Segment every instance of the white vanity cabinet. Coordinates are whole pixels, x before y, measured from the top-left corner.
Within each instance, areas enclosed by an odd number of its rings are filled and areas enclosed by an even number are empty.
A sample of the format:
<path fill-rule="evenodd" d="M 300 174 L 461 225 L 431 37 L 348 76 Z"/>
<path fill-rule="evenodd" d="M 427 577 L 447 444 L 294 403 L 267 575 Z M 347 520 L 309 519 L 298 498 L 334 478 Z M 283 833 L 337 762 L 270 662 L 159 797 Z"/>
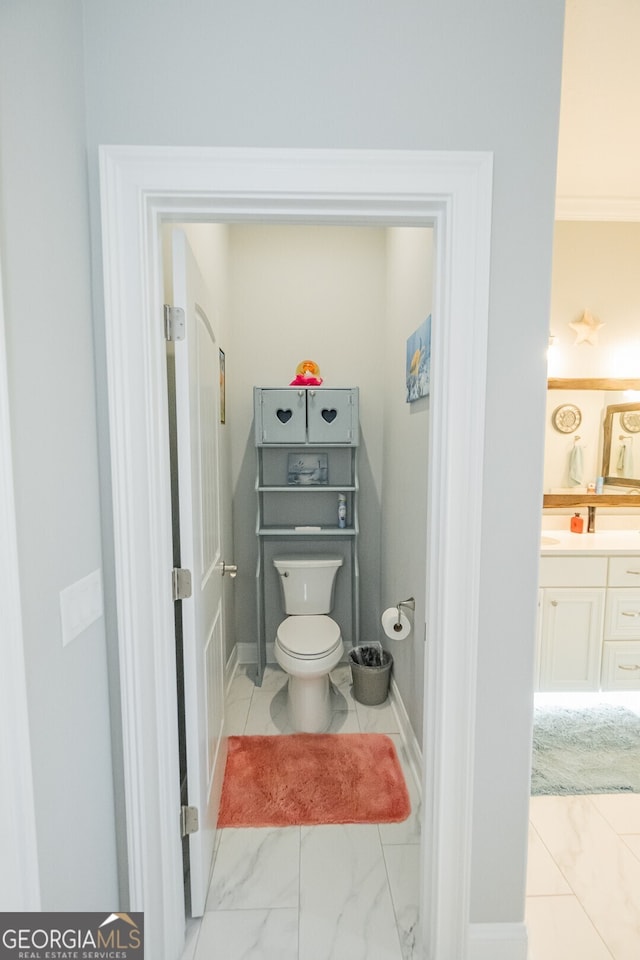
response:
<path fill-rule="evenodd" d="M 640 556 L 590 555 L 586 552 L 579 555 L 542 556 L 540 568 L 540 610 L 537 690 L 542 691 L 640 690 Z"/>
<path fill-rule="evenodd" d="M 602 557 L 545 558 L 541 561 L 540 584 L 542 588 L 539 666 L 539 690 L 544 691 L 590 691 L 599 689 L 601 656 L 607 571 L 607 559 Z"/>
<path fill-rule="evenodd" d="M 640 557 L 610 557 L 606 607 L 602 665 L 602 690 L 627 690 L 640 689 Z"/>

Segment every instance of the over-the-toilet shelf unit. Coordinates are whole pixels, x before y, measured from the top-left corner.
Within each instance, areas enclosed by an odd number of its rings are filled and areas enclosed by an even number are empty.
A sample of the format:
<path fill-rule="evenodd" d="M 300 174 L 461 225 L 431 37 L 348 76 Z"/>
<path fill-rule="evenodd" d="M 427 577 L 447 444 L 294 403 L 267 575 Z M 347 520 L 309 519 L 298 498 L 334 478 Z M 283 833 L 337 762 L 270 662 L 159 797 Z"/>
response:
<path fill-rule="evenodd" d="M 282 615 L 280 586 L 271 560 L 279 553 L 339 553 L 344 561 L 337 578 L 332 618 L 339 623 L 345 642 L 357 643 L 359 636 L 358 497 L 357 449 L 359 440 L 358 388 L 290 387 L 254 387 L 254 413 L 257 472 L 256 476 L 258 557 L 256 573 L 258 638 L 257 647 L 257 683 L 261 683 L 266 661 L 267 640 L 273 640 Z M 338 494 L 344 494 L 346 501 L 346 527 L 338 527 Z"/>

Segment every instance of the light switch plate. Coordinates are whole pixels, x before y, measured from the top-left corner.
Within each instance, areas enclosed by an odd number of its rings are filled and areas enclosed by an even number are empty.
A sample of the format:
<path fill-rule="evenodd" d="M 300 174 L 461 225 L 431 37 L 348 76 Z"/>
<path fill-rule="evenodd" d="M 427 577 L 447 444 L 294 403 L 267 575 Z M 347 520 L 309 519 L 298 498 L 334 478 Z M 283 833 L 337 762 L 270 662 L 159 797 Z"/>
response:
<path fill-rule="evenodd" d="M 86 630 L 89 626 L 103 615 L 103 604 L 101 570 L 98 569 L 60 592 L 60 606 L 63 647 Z"/>

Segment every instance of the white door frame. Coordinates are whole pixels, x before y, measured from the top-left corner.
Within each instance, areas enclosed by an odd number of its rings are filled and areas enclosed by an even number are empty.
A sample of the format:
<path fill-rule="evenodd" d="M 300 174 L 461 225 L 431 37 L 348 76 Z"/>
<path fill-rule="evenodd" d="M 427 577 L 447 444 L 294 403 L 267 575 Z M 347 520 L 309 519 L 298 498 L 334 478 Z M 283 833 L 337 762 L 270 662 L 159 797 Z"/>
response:
<path fill-rule="evenodd" d="M 423 880 L 420 903 L 425 957 L 434 960 L 467 958 L 478 624 L 492 170 L 491 154 L 397 151 L 272 150 L 101 146 L 100 151 L 101 197 L 117 603 L 124 740 L 124 762 L 131 910 L 145 910 L 148 952 L 159 960 L 178 960 L 184 932 L 181 850 L 177 827 L 179 804 L 173 612 L 170 592 L 171 538 L 168 433 L 164 413 L 166 405 L 159 228 L 163 219 L 379 225 L 435 225 L 436 261 L 432 370 L 427 598 L 429 640 L 425 668 Z"/>

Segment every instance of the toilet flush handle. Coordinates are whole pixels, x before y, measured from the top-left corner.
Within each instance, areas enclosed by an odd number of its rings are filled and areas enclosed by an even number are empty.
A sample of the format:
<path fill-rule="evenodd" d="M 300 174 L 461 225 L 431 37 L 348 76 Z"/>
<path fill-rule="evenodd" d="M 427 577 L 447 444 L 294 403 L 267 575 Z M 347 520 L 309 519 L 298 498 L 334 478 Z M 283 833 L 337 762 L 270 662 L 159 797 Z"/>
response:
<path fill-rule="evenodd" d="M 233 580 L 237 575 L 238 569 L 236 564 L 226 563 L 224 560 L 222 563 L 222 568 L 221 572 L 223 577 L 227 573 Z"/>

